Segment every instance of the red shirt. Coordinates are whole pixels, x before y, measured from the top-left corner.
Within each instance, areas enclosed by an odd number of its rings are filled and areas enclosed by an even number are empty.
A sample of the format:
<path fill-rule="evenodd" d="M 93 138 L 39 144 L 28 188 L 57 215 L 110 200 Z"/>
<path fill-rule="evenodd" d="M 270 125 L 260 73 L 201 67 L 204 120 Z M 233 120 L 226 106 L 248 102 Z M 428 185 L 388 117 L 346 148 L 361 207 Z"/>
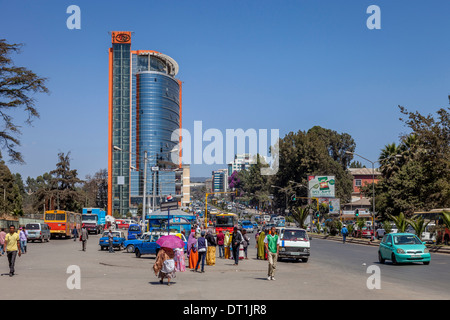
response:
<path fill-rule="evenodd" d="M 221 231 L 217 236 L 217 244 L 220 246 L 224 245 L 224 235 Z"/>

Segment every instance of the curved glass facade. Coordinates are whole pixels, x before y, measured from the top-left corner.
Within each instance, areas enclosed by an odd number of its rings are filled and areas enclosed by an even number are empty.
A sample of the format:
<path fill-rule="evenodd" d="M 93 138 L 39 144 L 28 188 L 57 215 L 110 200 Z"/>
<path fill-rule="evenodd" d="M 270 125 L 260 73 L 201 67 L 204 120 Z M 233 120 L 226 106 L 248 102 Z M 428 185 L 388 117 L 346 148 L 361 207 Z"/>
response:
<path fill-rule="evenodd" d="M 148 199 L 147 203 L 150 207 L 152 200 L 152 196 L 155 195 L 155 203 L 159 205 L 160 197 L 176 194 L 175 171 L 164 171 L 165 165 L 171 162 L 169 151 L 177 145 L 177 141 L 172 141 L 172 133 L 179 128 L 181 119 L 180 110 L 180 83 L 169 74 L 171 68 L 165 64 L 163 60 L 151 55 L 134 55 L 132 64 L 134 79 L 132 88 L 133 102 L 132 127 L 132 165 L 139 170 L 131 172 L 130 196 L 134 205 L 142 202 L 144 175 L 144 152 L 148 152 L 147 184 L 146 188 Z M 151 167 L 159 167 L 160 171 L 153 173 Z"/>
<path fill-rule="evenodd" d="M 180 127 L 179 83 L 171 77 L 158 72 L 145 71 L 136 74 L 136 118 L 135 122 L 136 142 L 136 152 L 139 156 L 135 164 L 140 168 L 144 169 L 144 152 L 148 151 L 148 162 L 149 166 L 157 166 L 163 169 L 162 161 L 170 161 L 170 154 L 167 152 L 173 149 L 177 143 L 172 141 L 172 133 Z M 157 178 L 157 190 L 163 195 L 175 194 L 175 189 L 174 172 L 165 172 L 158 175 L 166 178 L 165 184 Z M 148 182 L 147 189 L 153 194 L 153 184 L 152 179 L 148 177 Z M 139 189 L 132 188 L 142 195 L 142 183 L 139 183 Z M 141 171 L 139 180 L 143 181 L 143 174 Z M 170 176 L 173 176 L 173 183 L 169 183 Z"/>

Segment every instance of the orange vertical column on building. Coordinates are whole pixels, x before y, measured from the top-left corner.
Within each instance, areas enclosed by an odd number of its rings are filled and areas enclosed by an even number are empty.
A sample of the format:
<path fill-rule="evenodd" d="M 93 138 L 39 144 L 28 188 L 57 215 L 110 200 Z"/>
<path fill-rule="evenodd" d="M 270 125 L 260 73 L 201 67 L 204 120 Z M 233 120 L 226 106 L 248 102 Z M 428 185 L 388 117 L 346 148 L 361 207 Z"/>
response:
<path fill-rule="evenodd" d="M 108 136 L 108 195 L 107 214 L 112 216 L 112 158 L 113 144 L 112 140 L 113 130 L 113 105 L 112 107 L 113 101 L 113 51 L 111 47 L 109 50 L 109 89 L 108 93 L 109 97 L 109 105 Z"/>

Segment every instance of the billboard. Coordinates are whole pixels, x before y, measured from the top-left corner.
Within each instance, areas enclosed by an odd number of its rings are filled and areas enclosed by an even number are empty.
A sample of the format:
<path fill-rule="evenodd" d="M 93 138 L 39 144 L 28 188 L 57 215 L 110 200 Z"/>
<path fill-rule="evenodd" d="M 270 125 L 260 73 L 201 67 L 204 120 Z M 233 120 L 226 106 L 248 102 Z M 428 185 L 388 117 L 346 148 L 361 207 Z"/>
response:
<path fill-rule="evenodd" d="M 335 176 L 308 176 L 308 188 L 310 192 L 310 197 L 315 198 L 313 197 L 322 198 L 320 197 L 327 198 L 335 198 Z"/>
<path fill-rule="evenodd" d="M 331 198 L 333 199 L 329 199 L 329 213 L 332 214 L 339 214 L 340 212 L 340 199 L 338 198 Z"/>

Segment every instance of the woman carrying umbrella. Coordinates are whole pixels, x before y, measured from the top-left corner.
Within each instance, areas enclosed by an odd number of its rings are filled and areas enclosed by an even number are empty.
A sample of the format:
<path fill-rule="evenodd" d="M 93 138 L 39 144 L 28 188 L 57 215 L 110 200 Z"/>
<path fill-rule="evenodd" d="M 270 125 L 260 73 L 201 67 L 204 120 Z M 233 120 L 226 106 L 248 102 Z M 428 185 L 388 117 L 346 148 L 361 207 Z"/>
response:
<path fill-rule="evenodd" d="M 170 280 L 176 277 L 175 270 L 174 255 L 174 251 L 170 248 L 166 248 L 162 247 L 158 252 L 155 263 L 153 267 L 156 276 L 160 278 L 160 283 L 163 284 L 163 279 L 166 278 L 168 279 L 168 286 L 170 286 Z"/>
<path fill-rule="evenodd" d="M 191 232 L 191 233 L 188 239 L 187 248 L 188 261 L 189 261 L 188 267 L 191 269 L 195 269 L 198 259 L 197 244 L 197 240 L 194 232 Z"/>
<path fill-rule="evenodd" d="M 168 284 L 170 287 L 170 280 L 176 277 L 175 262 L 174 258 L 175 254 L 173 249 L 182 248 L 184 247 L 184 243 L 179 237 L 171 235 L 167 235 L 159 238 L 156 242 L 161 248 L 158 252 L 155 263 L 153 269 L 156 275 L 161 278 L 160 282 L 162 285 L 164 277 L 168 279 Z"/>

